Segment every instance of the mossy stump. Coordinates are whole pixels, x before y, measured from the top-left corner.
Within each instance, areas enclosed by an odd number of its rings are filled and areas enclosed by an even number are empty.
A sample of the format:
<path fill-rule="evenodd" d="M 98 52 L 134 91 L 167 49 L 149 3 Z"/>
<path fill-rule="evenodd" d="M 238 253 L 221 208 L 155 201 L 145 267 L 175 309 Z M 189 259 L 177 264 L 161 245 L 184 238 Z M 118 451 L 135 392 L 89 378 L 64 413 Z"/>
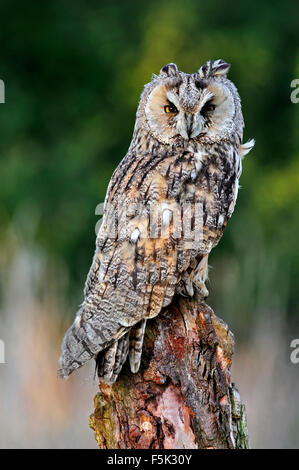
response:
<path fill-rule="evenodd" d="M 214 314 L 213 310 L 206 304 L 180 297 L 175 299 L 173 303 L 157 317 L 147 323 L 141 367 L 137 374 L 132 374 L 126 364 L 116 383 L 110 386 L 100 383 L 100 391 L 94 398 L 95 409 L 90 418 L 90 426 L 94 430 L 96 441 L 101 449 L 155 449 L 248 448 L 248 435 L 245 409 L 235 385 L 231 381 L 230 367 L 234 348 L 234 339 L 226 324 Z"/>

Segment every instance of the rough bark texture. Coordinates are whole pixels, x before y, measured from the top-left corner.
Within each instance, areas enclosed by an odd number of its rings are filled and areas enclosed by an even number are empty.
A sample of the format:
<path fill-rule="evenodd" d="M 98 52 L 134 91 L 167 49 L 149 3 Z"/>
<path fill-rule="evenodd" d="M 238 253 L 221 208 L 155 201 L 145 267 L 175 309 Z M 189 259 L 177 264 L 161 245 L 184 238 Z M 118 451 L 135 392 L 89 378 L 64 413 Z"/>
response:
<path fill-rule="evenodd" d="M 226 324 L 216 316 L 210 307 L 184 298 L 178 298 L 160 315 L 147 323 L 142 362 L 140 370 L 137 374 L 132 374 L 126 365 L 117 382 L 111 387 L 100 383 L 100 392 L 94 397 L 95 409 L 89 420 L 100 448 L 149 449 L 248 448 L 248 437 L 245 408 L 240 399 L 239 393 L 231 381 L 230 368 L 234 345 L 234 339 Z"/>

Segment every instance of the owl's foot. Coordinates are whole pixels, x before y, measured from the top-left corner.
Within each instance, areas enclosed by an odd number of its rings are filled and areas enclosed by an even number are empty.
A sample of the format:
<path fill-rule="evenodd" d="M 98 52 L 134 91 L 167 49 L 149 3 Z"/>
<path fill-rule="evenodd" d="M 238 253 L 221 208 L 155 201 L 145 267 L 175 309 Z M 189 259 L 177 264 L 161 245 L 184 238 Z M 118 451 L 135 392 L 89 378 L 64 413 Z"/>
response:
<path fill-rule="evenodd" d="M 208 297 L 209 293 L 209 292 L 204 282 L 202 284 L 198 284 L 194 286 L 194 297 L 197 301 L 201 301 L 206 299 Z"/>
<path fill-rule="evenodd" d="M 202 300 L 208 297 L 209 293 L 209 292 L 205 284 L 205 283 L 208 279 L 208 255 L 204 255 L 198 265 L 196 269 L 193 281 L 195 296 L 197 299 Z"/>

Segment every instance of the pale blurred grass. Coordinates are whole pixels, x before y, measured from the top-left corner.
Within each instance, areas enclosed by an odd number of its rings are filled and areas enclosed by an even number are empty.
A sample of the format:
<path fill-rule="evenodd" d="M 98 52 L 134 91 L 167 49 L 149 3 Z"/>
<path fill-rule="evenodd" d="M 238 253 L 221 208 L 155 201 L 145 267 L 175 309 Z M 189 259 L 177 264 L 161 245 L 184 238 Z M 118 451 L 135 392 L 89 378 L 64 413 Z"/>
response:
<path fill-rule="evenodd" d="M 256 325 L 246 344 L 239 344 L 238 339 L 233 361 L 232 376 L 238 387 L 243 401 L 246 405 L 251 448 L 299 448 L 299 409 L 298 405 L 299 387 L 299 364 L 292 364 L 290 360 L 290 354 L 292 350 L 290 346 L 291 339 L 298 337 L 298 333 L 290 331 L 287 326 L 274 317 L 263 318 Z"/>
<path fill-rule="evenodd" d="M 19 246 L 15 251 L 10 267 L 6 271 L 0 319 L 0 336 L 5 342 L 6 364 L 0 364 L 0 448 L 96 448 L 96 444 L 91 430 L 88 425 L 89 414 L 93 411 L 93 396 L 97 390 L 96 383 L 93 379 L 93 367 L 92 363 L 64 382 L 57 377 L 59 351 L 63 332 L 67 325 L 68 317 L 55 300 L 40 291 L 40 281 L 45 279 L 42 271 L 45 266 L 42 257 Z M 49 293 L 53 292 L 53 285 L 49 287 Z M 48 288 L 45 283 L 43 290 Z"/>

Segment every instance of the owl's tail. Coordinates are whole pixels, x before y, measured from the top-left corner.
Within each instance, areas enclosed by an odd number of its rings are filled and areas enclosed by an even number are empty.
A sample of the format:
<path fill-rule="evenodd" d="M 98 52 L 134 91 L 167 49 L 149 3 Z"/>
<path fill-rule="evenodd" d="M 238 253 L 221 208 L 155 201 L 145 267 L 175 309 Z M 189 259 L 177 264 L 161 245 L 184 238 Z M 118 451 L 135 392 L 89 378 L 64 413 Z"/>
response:
<path fill-rule="evenodd" d="M 100 381 L 105 383 L 111 386 L 116 381 L 121 370 L 129 354 L 129 359 L 131 371 L 134 373 L 138 372 L 140 365 L 144 335 L 145 332 L 146 320 L 142 320 L 125 333 L 121 338 L 116 341 L 109 347 L 103 351 L 99 352 L 96 357 L 96 371 Z"/>

